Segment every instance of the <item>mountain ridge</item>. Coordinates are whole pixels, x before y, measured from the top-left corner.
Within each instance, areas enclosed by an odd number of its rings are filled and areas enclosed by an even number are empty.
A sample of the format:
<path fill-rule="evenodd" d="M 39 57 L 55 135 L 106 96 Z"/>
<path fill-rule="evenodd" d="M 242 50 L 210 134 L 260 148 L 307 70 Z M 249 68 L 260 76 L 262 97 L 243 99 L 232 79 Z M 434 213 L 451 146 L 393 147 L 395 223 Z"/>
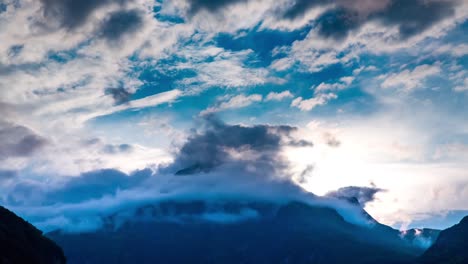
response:
<path fill-rule="evenodd" d="M 29 263 L 40 264 L 58 264 L 67 263 L 62 249 L 51 240 L 43 235 L 42 231 L 35 228 L 35 227 L 4 207 L 0 206 L 0 263 L 3 264 Z"/>
<path fill-rule="evenodd" d="M 434 244 L 426 251 L 424 253 L 419 260 L 419 263 L 424 264 L 435 264 L 439 263 L 456 264 L 463 264 L 468 263 L 468 216 L 465 216 L 459 223 L 440 232 L 440 234 Z"/>
<path fill-rule="evenodd" d="M 94 232 L 75 234 L 69 234 L 56 231 L 47 235 L 63 247 L 70 263 L 133 263 L 154 263 L 155 261 L 167 263 L 360 263 L 406 263 L 410 259 L 415 259 L 424 251 L 401 238 L 399 231 L 375 222 L 368 226 L 360 226 L 349 223 L 334 209 L 327 207 L 313 206 L 300 202 L 294 201 L 281 205 L 265 203 L 227 203 L 222 205 L 224 211 L 216 211 L 217 218 L 207 218 L 207 212 L 213 210 L 212 206 L 201 201 L 194 201 L 182 203 L 171 201 L 161 204 L 148 206 L 135 211 L 138 216 L 156 216 L 134 221 L 123 221 L 116 215 L 109 217 L 104 228 Z M 244 219 L 232 221 L 227 216 L 248 210 L 258 212 Z M 182 216 L 178 220 L 174 216 Z"/>

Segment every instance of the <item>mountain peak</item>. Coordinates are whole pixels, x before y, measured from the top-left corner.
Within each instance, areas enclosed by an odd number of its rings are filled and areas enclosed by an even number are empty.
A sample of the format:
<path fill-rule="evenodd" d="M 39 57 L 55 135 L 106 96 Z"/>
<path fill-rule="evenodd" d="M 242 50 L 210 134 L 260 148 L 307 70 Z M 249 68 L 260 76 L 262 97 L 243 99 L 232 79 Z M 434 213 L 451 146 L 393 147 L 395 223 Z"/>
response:
<path fill-rule="evenodd" d="M 434 244 L 425 252 L 421 258 L 421 263 L 427 264 L 446 263 L 463 264 L 467 263 L 468 259 L 468 251 L 466 250 L 468 247 L 468 216 L 465 216 L 459 223 L 445 230 L 441 231 L 439 236 Z"/>

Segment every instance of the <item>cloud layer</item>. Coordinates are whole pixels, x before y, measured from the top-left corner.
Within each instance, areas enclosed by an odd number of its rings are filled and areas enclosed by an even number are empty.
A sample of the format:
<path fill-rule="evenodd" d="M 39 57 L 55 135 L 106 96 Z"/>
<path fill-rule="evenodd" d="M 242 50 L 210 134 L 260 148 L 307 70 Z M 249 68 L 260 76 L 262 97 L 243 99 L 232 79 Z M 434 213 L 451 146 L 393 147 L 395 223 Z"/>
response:
<path fill-rule="evenodd" d="M 365 225 L 367 220 L 360 214 L 360 207 L 336 199 L 320 198 L 305 191 L 293 182 L 287 170 L 289 163 L 281 154 L 284 147 L 291 146 L 296 148 L 311 147 L 311 143 L 304 140 L 296 140 L 294 134 L 297 129 L 289 126 L 271 126 L 261 125 L 251 126 L 229 125 L 222 122 L 213 116 L 208 116 L 203 122 L 204 130 L 193 133 L 180 148 L 173 162 L 163 166 L 156 170 L 148 169 L 137 171 L 127 174 L 111 169 L 92 171 L 67 179 L 46 184 L 34 180 L 13 182 L 6 185 L 8 191 L 2 194 L 2 203 L 8 204 L 25 217 L 45 230 L 62 229 L 73 232 L 90 230 L 101 227 L 104 217 L 127 210 L 134 210 L 142 206 L 166 200 L 181 201 L 193 199 L 211 201 L 235 200 L 244 201 L 267 201 L 275 203 L 282 203 L 294 200 L 300 200 L 310 204 L 335 207 L 348 221 Z M 204 216 L 209 221 L 221 221 L 220 217 L 224 216 L 215 214 Z M 239 221 L 246 218 L 242 211 L 239 216 L 231 215 L 229 221 Z M 3 172 L 5 177 L 17 177 L 9 172 Z"/>

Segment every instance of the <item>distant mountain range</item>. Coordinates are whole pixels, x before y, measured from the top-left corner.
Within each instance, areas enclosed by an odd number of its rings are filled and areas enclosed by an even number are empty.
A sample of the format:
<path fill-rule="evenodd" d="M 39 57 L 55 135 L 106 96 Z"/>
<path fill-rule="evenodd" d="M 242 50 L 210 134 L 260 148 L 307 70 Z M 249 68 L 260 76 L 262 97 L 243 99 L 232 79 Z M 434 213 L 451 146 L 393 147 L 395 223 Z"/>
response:
<path fill-rule="evenodd" d="M 349 223 L 333 209 L 326 207 L 315 207 L 299 202 L 293 202 L 281 205 L 264 202 L 226 202 L 213 209 L 213 205 L 200 201 L 179 202 L 169 201 L 140 208 L 130 213 L 116 214 L 105 219 L 105 227 L 93 233 L 68 234 L 57 231 L 47 235 L 63 247 L 70 263 L 318 263 L 405 263 L 416 258 L 424 252 L 425 248 L 416 242 L 416 235 L 411 232 L 405 234 L 375 221 L 362 210 L 369 218 L 369 226 L 361 226 Z M 426 238 L 435 239 L 437 232 L 425 232 Z"/>
<path fill-rule="evenodd" d="M 6 209 L 0 206 L 0 264 L 61 264 L 66 262 L 62 249 L 49 239 L 43 236 L 41 231 Z"/>
<path fill-rule="evenodd" d="M 58 230 L 46 235 L 64 249 L 68 263 L 92 264 L 97 263 L 276 263 L 355 263 L 364 264 L 369 263 L 415 264 L 468 263 L 467 245 L 468 231 L 468 216 L 458 224 L 441 232 L 431 229 L 413 229 L 402 232 L 379 223 L 362 210 L 369 220 L 369 224 L 363 226 L 349 223 L 332 208 L 312 206 L 301 202 L 278 204 L 267 202 L 226 202 L 214 204 L 201 201 L 166 201 L 128 211 L 124 211 L 104 218 L 105 226 L 98 231 L 84 233 L 65 233 Z M 61 249 L 31 225 L 4 208 L 0 208 L 0 264 L 33 263 L 56 264 L 65 263 L 65 258 Z"/>

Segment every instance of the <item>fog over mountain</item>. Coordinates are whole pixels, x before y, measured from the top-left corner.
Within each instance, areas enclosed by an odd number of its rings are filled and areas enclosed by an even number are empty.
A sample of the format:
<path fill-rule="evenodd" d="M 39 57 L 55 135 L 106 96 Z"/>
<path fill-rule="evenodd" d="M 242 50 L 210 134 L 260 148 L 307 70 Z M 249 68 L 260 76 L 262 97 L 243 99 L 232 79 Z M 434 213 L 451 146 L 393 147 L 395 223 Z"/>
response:
<path fill-rule="evenodd" d="M 173 200 L 189 201 L 193 198 L 215 203 L 224 200 L 266 201 L 282 204 L 292 201 L 299 201 L 309 204 L 334 208 L 349 222 L 368 226 L 369 220 L 361 214 L 361 205 L 349 203 L 335 195 L 317 196 L 302 189 L 293 179 L 293 175 L 288 174 L 289 163 L 280 151 L 287 146 L 298 148 L 312 148 L 314 143 L 296 138 L 294 134 L 297 129 L 289 126 L 272 126 L 266 125 L 246 126 L 226 124 L 213 116 L 201 119 L 202 128 L 198 131 L 194 131 L 176 154 L 174 161 L 154 169 L 147 169 L 133 172 L 129 174 L 109 169 L 90 172 L 59 182 L 37 183 L 26 183 L 16 185 L 7 199 L 17 204 L 10 207 L 15 211 L 27 216 L 35 224 L 43 230 L 50 231 L 57 229 L 73 232 L 87 231 L 100 228 L 104 225 L 102 217 L 108 216 L 121 210 L 135 208 L 160 201 Z M 38 196 L 33 200 L 25 199 L 20 194 L 33 193 Z M 357 191 L 360 187 L 351 187 Z M 373 198 L 368 197 L 365 203 Z"/>

